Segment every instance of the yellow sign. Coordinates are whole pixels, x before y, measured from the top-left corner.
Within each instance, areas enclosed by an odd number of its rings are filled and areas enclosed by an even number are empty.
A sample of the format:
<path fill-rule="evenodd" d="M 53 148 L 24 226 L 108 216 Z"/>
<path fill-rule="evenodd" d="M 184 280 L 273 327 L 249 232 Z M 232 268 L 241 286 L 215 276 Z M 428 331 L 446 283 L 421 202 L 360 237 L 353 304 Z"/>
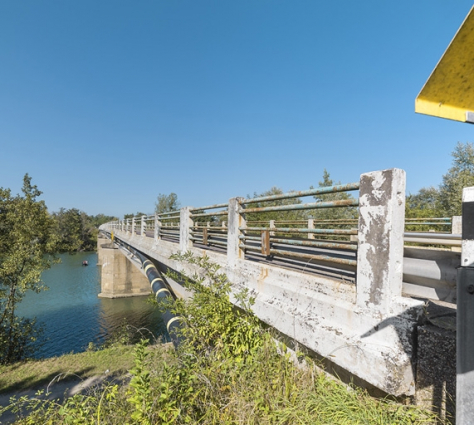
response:
<path fill-rule="evenodd" d="M 112 243 L 114 240 L 114 234 L 115 233 L 111 232 L 111 237 Z"/>
<path fill-rule="evenodd" d="M 469 13 L 427 81 L 415 101 L 415 112 L 458 121 L 474 123 L 474 6 Z"/>

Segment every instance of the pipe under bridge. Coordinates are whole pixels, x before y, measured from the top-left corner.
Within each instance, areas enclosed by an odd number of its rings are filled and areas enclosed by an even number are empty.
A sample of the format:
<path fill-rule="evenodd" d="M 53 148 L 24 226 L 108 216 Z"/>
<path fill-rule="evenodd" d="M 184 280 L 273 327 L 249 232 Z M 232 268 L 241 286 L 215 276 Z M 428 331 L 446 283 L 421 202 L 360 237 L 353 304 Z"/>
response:
<path fill-rule="evenodd" d="M 255 298 L 254 312 L 264 322 L 273 327 L 294 342 L 329 360 L 338 373 L 348 372 L 367 384 L 396 396 L 415 394 L 417 375 L 418 328 L 423 323 L 427 298 L 455 303 L 456 269 L 460 263 L 461 254 L 448 248 L 453 245 L 460 252 L 461 235 L 453 232 L 456 219 L 423 219 L 405 220 L 405 172 L 399 168 L 362 174 L 356 183 L 249 199 L 233 198 L 227 203 L 196 208 L 184 207 L 179 211 L 113 222 L 101 226 L 101 230 L 144 254 L 163 270 L 170 269 L 191 275 L 200 270 L 169 258 L 172 254 L 190 252 L 197 256 L 207 255 L 212 262 L 219 264 L 236 291 L 247 287 Z M 347 208 L 355 217 L 336 220 L 316 220 L 308 214 L 321 208 Z M 281 213 L 306 211 L 305 226 L 298 220 Z M 445 249 L 421 249 L 406 242 L 443 245 Z M 409 226 L 416 230 L 429 225 L 437 231 L 433 232 L 410 231 Z M 316 198 L 317 202 L 302 203 L 301 199 L 310 196 Z M 281 214 L 282 219 L 277 215 L 268 221 L 269 213 Z M 357 196 L 340 196 L 347 192 L 354 192 Z M 323 196 L 332 194 L 332 200 L 325 200 Z M 447 311 L 454 311 L 455 305 L 450 304 Z"/>

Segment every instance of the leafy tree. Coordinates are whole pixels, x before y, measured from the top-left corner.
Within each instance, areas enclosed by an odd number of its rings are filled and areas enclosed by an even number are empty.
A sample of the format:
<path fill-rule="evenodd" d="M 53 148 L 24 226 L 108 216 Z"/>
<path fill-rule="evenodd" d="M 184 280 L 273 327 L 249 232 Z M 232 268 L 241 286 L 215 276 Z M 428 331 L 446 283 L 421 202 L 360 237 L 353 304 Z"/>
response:
<path fill-rule="evenodd" d="M 291 211 L 274 211 L 255 213 L 246 213 L 246 221 L 263 221 L 268 223 L 270 220 L 287 221 L 292 221 L 301 220 L 306 218 L 306 212 L 303 210 L 295 210 Z M 301 199 L 297 198 L 292 198 L 288 199 L 279 199 L 275 200 L 258 202 L 249 204 L 247 208 L 258 208 L 276 206 L 293 205 L 302 203 Z M 270 189 L 259 194 L 254 192 L 253 198 L 257 198 L 282 194 L 284 193 L 281 188 L 275 186 Z M 247 197 L 250 198 L 249 194 Z"/>
<path fill-rule="evenodd" d="M 98 230 L 98 227 L 105 222 L 116 219 L 115 217 L 105 216 L 102 213 L 97 216 L 89 216 L 86 213 L 75 208 L 67 209 L 61 208 L 58 212 L 52 213 L 56 224 L 55 229 L 59 241 L 57 248 L 59 252 L 67 252 L 71 253 L 79 251 L 91 251 L 95 249 Z"/>
<path fill-rule="evenodd" d="M 157 202 L 155 204 L 155 212 L 158 214 L 169 212 L 176 211 L 180 208 L 180 203 L 178 200 L 178 196 L 174 193 L 170 193 L 169 195 L 159 194 L 157 198 Z"/>
<path fill-rule="evenodd" d="M 41 273 L 50 267 L 55 260 L 51 255 L 55 252 L 57 240 L 54 230 L 54 219 L 49 215 L 44 201 L 37 200 L 41 193 L 36 186 L 31 184 L 31 178 L 26 174 L 23 180 L 22 195 L 12 196 L 9 189 L 0 188 L 0 364 L 4 364 L 25 358 L 31 353 L 31 342 L 35 340 L 37 333 L 35 322 L 17 316 L 15 311 L 17 304 L 21 301 L 28 290 L 39 292 L 45 288 L 41 280 Z"/>
<path fill-rule="evenodd" d="M 442 210 L 439 197 L 440 191 L 432 186 L 427 188 L 422 188 L 416 195 L 410 194 L 406 197 L 406 217 L 409 218 L 436 217 L 442 215 Z"/>
<path fill-rule="evenodd" d="M 82 247 L 82 230 L 83 222 L 81 218 L 81 214 L 79 210 L 74 208 L 67 210 L 65 208 L 61 208 L 58 212 L 53 213 L 53 216 L 56 222 L 56 230 L 59 241 L 57 247 L 59 252 L 77 252 Z"/>
<path fill-rule="evenodd" d="M 131 213 L 129 214 L 125 214 L 124 217 L 125 221 L 127 219 L 131 219 L 135 217 L 141 218 L 142 216 L 147 215 L 149 215 L 141 212 L 137 212 L 136 214 Z"/>
<path fill-rule="evenodd" d="M 439 192 L 439 199 L 440 205 L 444 213 L 449 216 L 462 215 L 462 189 L 466 187 L 474 186 L 474 147 L 472 143 L 465 144 L 458 142 L 452 154 L 453 158 L 453 162 L 452 166 L 444 176 Z"/>
<path fill-rule="evenodd" d="M 102 214 L 97 214 L 99 215 L 92 216 L 88 216 L 89 221 L 92 226 L 97 229 L 103 224 L 111 221 L 115 221 L 119 219 L 118 218 L 114 216 L 109 216 Z"/>
<path fill-rule="evenodd" d="M 310 212 L 314 219 L 319 220 L 327 220 L 354 219 L 358 217 L 357 207 L 337 207 L 335 208 L 320 208 Z M 314 196 L 315 202 L 324 202 L 353 199 L 353 197 L 350 193 L 344 192 L 323 194 Z M 328 187 L 342 184 L 338 181 L 336 182 L 332 180 L 328 171 L 324 168 L 323 180 L 319 182 L 318 187 Z"/>

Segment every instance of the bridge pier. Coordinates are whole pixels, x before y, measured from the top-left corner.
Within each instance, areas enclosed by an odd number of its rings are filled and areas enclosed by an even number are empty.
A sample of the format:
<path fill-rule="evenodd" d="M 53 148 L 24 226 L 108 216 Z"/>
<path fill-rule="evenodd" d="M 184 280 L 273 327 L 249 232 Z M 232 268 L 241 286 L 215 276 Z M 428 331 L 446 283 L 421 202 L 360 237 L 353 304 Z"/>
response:
<path fill-rule="evenodd" d="M 98 256 L 98 264 L 101 268 L 101 292 L 98 296 L 102 298 L 116 298 L 148 295 L 151 292 L 148 280 L 138 267 L 134 264 L 117 248 L 109 240 L 98 238 L 98 244 L 97 248 Z"/>

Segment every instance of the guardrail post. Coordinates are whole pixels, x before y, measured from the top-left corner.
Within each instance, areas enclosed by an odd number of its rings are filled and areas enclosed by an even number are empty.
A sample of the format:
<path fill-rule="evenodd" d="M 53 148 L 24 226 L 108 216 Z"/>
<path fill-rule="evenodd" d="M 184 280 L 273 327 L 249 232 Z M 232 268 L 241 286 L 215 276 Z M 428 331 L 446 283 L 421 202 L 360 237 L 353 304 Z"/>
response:
<path fill-rule="evenodd" d="M 390 304 L 395 297 L 400 297 L 402 289 L 404 235 L 405 200 L 405 171 L 400 169 L 391 169 L 362 174 L 360 178 L 359 203 L 358 245 L 357 268 L 357 303 L 358 307 L 374 309 L 384 315 L 388 314 L 390 310 Z"/>
<path fill-rule="evenodd" d="M 453 216 L 452 219 L 452 229 L 451 233 L 454 234 L 462 234 L 462 216 Z"/>
<path fill-rule="evenodd" d="M 182 253 L 186 252 L 194 245 L 191 239 L 191 228 L 193 225 L 193 221 L 191 217 L 191 207 L 183 207 L 180 211 L 180 249 Z"/>
<path fill-rule="evenodd" d="M 135 217 L 132 217 L 131 222 L 132 220 L 132 226 L 131 231 L 133 237 L 135 234 Z"/>
<path fill-rule="evenodd" d="M 244 227 L 246 224 L 245 219 L 241 213 L 242 208 L 240 202 L 244 198 L 233 198 L 229 200 L 228 213 L 228 224 L 227 259 L 229 265 L 235 265 L 238 259 L 243 259 L 245 254 L 244 250 L 239 247 L 241 241 L 239 237 L 241 233 L 239 227 Z"/>
<path fill-rule="evenodd" d="M 159 214 L 155 213 L 155 217 L 154 234 L 154 241 L 156 242 L 160 239 L 161 239 L 160 235 L 161 221 L 159 220 L 158 215 Z"/>
<path fill-rule="evenodd" d="M 269 227 L 270 229 L 274 229 L 276 228 L 275 224 L 275 220 L 270 220 Z M 275 232 L 270 232 L 269 235 L 271 236 L 275 236 Z"/>
<path fill-rule="evenodd" d="M 142 216 L 141 219 L 140 236 L 144 237 L 146 236 L 145 231 L 145 217 L 147 216 Z"/>
<path fill-rule="evenodd" d="M 124 224 L 124 220 L 121 220 L 121 231 L 124 231 L 125 225 Z"/>
<path fill-rule="evenodd" d="M 474 417 L 474 187 L 463 188 L 462 221 L 462 242 L 461 265 L 458 269 L 457 280 L 457 331 L 456 335 L 457 343 L 456 367 L 457 371 L 456 390 L 456 424 L 461 425 L 471 424 Z"/>
<path fill-rule="evenodd" d="M 315 219 L 312 218 L 308 219 L 308 223 L 307 225 L 308 229 L 314 229 L 314 220 Z M 315 237 L 314 233 L 312 233 L 308 232 L 308 239 L 314 239 Z"/>

